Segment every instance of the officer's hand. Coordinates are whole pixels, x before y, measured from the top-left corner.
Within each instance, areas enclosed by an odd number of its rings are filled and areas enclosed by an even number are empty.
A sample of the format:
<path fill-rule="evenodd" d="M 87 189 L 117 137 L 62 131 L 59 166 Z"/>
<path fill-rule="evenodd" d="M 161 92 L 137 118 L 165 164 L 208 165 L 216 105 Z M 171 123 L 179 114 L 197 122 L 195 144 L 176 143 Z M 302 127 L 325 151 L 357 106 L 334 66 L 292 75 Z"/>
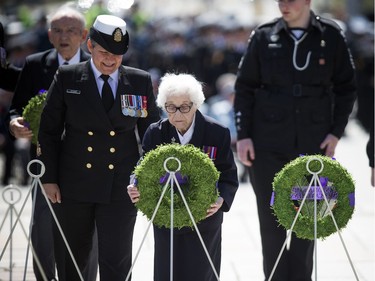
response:
<path fill-rule="evenodd" d="M 12 119 L 9 124 L 9 129 L 12 135 L 16 138 L 24 138 L 31 139 L 33 135 L 32 131 L 26 126 L 25 127 L 26 123 L 23 117 L 19 117 Z"/>
<path fill-rule="evenodd" d="M 130 198 L 133 204 L 134 203 L 135 203 L 139 201 L 140 194 L 136 186 L 132 184 L 131 184 L 127 186 L 127 191 Z"/>
<path fill-rule="evenodd" d="M 217 201 L 213 204 L 210 207 L 207 211 L 207 213 L 206 218 L 211 216 L 217 212 L 221 207 L 223 205 L 224 199 L 222 197 L 218 197 Z"/>
<path fill-rule="evenodd" d="M 253 143 L 251 139 L 249 138 L 245 139 L 238 140 L 236 145 L 237 151 L 237 155 L 239 160 L 246 166 L 250 166 L 252 165 L 252 161 L 255 160 L 255 155 Z"/>
<path fill-rule="evenodd" d="M 48 184 L 43 184 L 43 187 L 46 194 L 49 200 L 53 203 L 61 203 L 61 197 L 60 190 L 57 184 L 53 183 L 46 183 Z"/>
<path fill-rule="evenodd" d="M 322 143 L 321 142 L 320 149 L 321 149 L 325 151 L 325 155 L 329 157 L 333 157 L 335 153 L 335 150 L 339 140 L 337 137 L 331 134 L 328 134 Z"/>

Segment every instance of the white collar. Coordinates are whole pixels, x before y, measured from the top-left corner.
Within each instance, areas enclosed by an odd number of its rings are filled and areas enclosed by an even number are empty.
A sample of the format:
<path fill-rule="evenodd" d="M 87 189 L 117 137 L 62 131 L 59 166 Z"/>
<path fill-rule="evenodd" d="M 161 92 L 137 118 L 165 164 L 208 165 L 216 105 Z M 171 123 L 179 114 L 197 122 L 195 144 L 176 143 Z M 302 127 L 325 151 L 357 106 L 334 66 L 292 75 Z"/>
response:
<path fill-rule="evenodd" d="M 181 144 L 184 145 L 189 143 L 191 139 L 194 132 L 195 122 L 195 115 L 194 115 L 192 124 L 191 125 L 184 135 L 181 135 L 177 129 L 176 130 Z"/>
<path fill-rule="evenodd" d="M 78 49 L 75 55 L 68 61 L 67 61 L 62 57 L 60 53 L 58 53 L 58 60 L 59 66 L 63 64 L 65 61 L 69 63 L 69 65 L 72 64 L 76 64 L 80 62 L 80 49 Z"/>

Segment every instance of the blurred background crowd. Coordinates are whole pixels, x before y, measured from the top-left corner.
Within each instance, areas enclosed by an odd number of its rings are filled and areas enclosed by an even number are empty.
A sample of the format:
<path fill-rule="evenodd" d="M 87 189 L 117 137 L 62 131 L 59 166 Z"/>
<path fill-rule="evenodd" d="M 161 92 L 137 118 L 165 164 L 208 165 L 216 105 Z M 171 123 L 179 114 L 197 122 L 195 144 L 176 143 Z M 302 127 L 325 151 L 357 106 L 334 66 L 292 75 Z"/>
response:
<path fill-rule="evenodd" d="M 26 56 L 53 47 L 49 42 L 47 33 L 48 27 L 47 20 L 48 14 L 59 6 L 67 3 L 81 10 L 85 14 L 88 28 L 97 15 L 105 13 L 114 14 L 125 19 L 130 36 L 129 50 L 124 57 L 124 64 L 149 71 L 152 75 L 156 96 L 159 78 L 167 71 L 186 72 L 194 74 L 204 85 L 206 100 L 203 112 L 218 119 L 231 129 L 233 144 L 236 140 L 232 105 L 237 67 L 244 52 L 252 29 L 259 24 L 278 16 L 277 3 L 273 0 L 101 0 L 54 1 L 48 0 L 0 0 L 0 19 L 5 29 L 5 47 L 8 61 L 17 66 L 22 67 Z M 356 67 L 358 86 L 358 98 L 353 116 L 367 132 L 372 124 L 374 100 L 374 0 L 312 0 L 312 6 L 315 13 L 334 19 L 341 26 L 347 37 Z M 0 89 L 1 132 L 0 137 L 1 166 L 0 176 L 2 185 L 13 184 L 26 185 L 29 179 L 26 170 L 28 159 L 28 140 L 13 141 L 9 137 L 4 121 L 13 93 Z M 240 167 L 241 181 L 247 180 Z"/>

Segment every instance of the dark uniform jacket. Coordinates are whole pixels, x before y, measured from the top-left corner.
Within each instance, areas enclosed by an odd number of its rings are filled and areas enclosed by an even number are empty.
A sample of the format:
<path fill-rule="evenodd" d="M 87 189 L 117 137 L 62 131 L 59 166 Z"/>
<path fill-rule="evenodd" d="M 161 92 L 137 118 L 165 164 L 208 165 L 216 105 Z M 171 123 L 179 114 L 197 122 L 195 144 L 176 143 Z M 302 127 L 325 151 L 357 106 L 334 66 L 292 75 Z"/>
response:
<path fill-rule="evenodd" d="M 31 55 L 27 57 L 19 78 L 19 82 L 16 87 L 9 113 L 9 120 L 22 116 L 23 110 L 31 98 L 35 96 L 42 90 L 48 90 L 53 80 L 53 78 L 59 66 L 58 61 L 58 54 L 55 48 L 49 50 Z M 82 50 L 80 50 L 80 61 L 82 62 L 89 59 L 90 55 Z M 31 157 L 35 159 L 36 153 L 36 149 L 35 145 L 31 145 Z"/>
<path fill-rule="evenodd" d="M 235 101 L 236 123 L 238 134 L 238 139 L 252 138 L 256 149 L 288 152 L 297 150 L 303 153 L 319 153 L 319 146 L 329 132 L 339 138 L 342 136 L 355 100 L 355 82 L 353 62 L 344 37 L 339 27 L 332 21 L 316 16 L 311 12 L 310 23 L 306 31 L 306 37 L 297 43 L 293 39 L 284 20 L 280 18 L 260 26 L 253 31 L 250 37 L 248 47 L 240 63 L 237 80 L 235 85 L 236 95 Z"/>
<path fill-rule="evenodd" d="M 85 202 L 98 202 L 105 203 L 114 200 L 124 200 L 129 202 L 129 208 L 134 208 L 126 192 L 126 187 L 129 182 L 129 177 L 140 156 L 136 134 L 136 127 L 141 139 L 149 124 L 160 119 L 155 103 L 150 75 L 145 71 L 123 66 L 119 67 L 119 82 L 114 103 L 108 114 L 104 109 L 91 66 L 90 61 L 74 65 L 60 68 L 55 77 L 47 96 L 47 101 L 42 114 L 39 133 L 39 139 L 41 150 L 40 160 L 45 164 L 46 170 L 42 179 L 42 183 L 58 183 L 63 197 Z M 129 95 L 144 96 L 148 114 L 146 118 L 126 116 L 122 113 L 121 97 Z"/>
<path fill-rule="evenodd" d="M 228 212 L 234 199 L 235 194 L 238 188 L 237 170 L 231 149 L 231 142 L 229 130 L 218 123 L 213 119 L 207 116 L 202 115 L 198 110 L 195 116 L 195 126 L 192 138 L 189 143 L 203 150 L 203 146 L 217 148 L 216 159 L 211 159 L 220 173 L 220 177 L 218 183 L 218 188 L 220 195 L 224 200 L 222 207 L 216 214 L 202 221 L 198 225 L 200 231 L 211 229 L 215 229 L 222 223 L 223 217 L 223 211 Z M 145 135 L 143 142 L 143 149 L 145 153 L 155 148 L 157 145 L 175 142 L 179 144 L 179 138 L 175 127 L 171 125 L 167 118 L 151 125 Z M 183 228 L 179 230 L 175 230 L 176 234 L 184 233 L 192 230 L 189 228 Z M 169 232 L 169 229 L 164 230 Z"/>
<path fill-rule="evenodd" d="M 8 64 L 6 68 L 2 68 L 0 65 L 0 88 L 9 91 L 13 92 L 15 90 L 20 72 L 21 72 L 21 69 L 13 65 L 9 64 Z"/>

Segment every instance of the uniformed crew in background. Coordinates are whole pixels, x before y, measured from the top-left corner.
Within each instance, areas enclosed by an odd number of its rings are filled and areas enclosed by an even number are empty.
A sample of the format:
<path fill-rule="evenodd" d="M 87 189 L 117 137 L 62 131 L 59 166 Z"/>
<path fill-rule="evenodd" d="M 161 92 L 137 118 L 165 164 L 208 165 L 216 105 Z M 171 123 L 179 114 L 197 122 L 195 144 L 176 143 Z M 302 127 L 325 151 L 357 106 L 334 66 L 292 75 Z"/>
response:
<path fill-rule="evenodd" d="M 59 66 L 65 63 L 72 64 L 87 61 L 91 56 L 81 49 L 81 44 L 85 42 L 88 33 L 84 16 L 76 10 L 66 5 L 62 5 L 49 16 L 49 27 L 48 34 L 50 42 L 53 44 L 54 48 L 28 56 L 23 67 L 19 77 L 10 109 L 9 114 L 9 130 L 15 138 L 24 138 L 31 139 L 34 132 L 27 126 L 22 116 L 23 110 L 28 103 L 30 99 L 39 94 L 40 91 L 48 89 Z M 52 216 L 45 199 L 38 186 L 36 195 L 33 199 L 35 204 L 31 237 L 34 249 L 46 276 L 47 280 L 55 280 L 55 269 L 54 242 L 52 226 Z M 92 281 L 96 280 L 97 270 L 97 250 L 95 246 L 90 259 L 90 265 L 86 270 L 84 276 L 86 281 Z M 34 258 L 34 272 L 37 281 L 45 280 L 41 271 L 36 264 Z M 36 144 L 30 144 L 30 159 L 36 159 Z M 15 76 L 16 70 L 8 66 L 7 72 L 10 78 Z M 33 170 L 39 167 L 32 165 L 33 173 L 38 174 L 39 172 Z"/>
<path fill-rule="evenodd" d="M 100 281 L 124 281 L 130 269 L 132 260 L 132 240 L 137 211 L 126 192 L 126 187 L 129 182 L 129 178 L 140 156 L 136 133 L 142 138 L 148 125 L 160 119 L 155 102 L 150 74 L 142 70 L 121 65 L 122 59 L 128 48 L 129 38 L 125 21 L 115 16 L 99 14 L 90 30 L 87 45 L 92 57 L 88 62 L 60 68 L 49 90 L 46 103 L 41 118 L 39 136 L 41 153 L 40 158 L 47 168 L 42 180 L 43 186 L 49 198 L 56 208 L 58 217 L 78 266 L 81 270 L 85 268 L 95 226 L 98 234 Z M 70 258 L 65 254 L 66 281 L 81 280 Z"/>
<path fill-rule="evenodd" d="M 4 39 L 4 29 L 2 24 L 0 21 L 0 79 L 0 89 L 4 89 L 4 90 L 13 92 L 16 86 L 19 75 L 21 71 L 21 68 L 15 66 L 7 62 L 6 56 L 6 51 L 4 47 L 5 44 Z"/>
<path fill-rule="evenodd" d="M 354 103 L 356 87 L 352 59 L 342 32 L 333 21 L 316 16 L 310 8 L 311 0 L 277 0 L 282 17 L 257 27 L 251 34 L 247 49 L 240 63 L 235 86 L 236 95 L 235 102 L 236 123 L 238 134 L 237 151 L 239 159 L 248 166 L 252 185 L 256 196 L 262 244 L 264 274 L 268 280 L 286 237 L 286 230 L 279 225 L 270 207 L 273 177 L 286 164 L 300 155 L 321 153 L 330 157 L 334 156 L 336 145 L 343 134 Z M 313 265 L 313 241 L 298 239 L 293 233 L 289 249 L 284 252 L 273 276 L 272 280 L 285 281 L 303 281 L 311 280 Z"/>

